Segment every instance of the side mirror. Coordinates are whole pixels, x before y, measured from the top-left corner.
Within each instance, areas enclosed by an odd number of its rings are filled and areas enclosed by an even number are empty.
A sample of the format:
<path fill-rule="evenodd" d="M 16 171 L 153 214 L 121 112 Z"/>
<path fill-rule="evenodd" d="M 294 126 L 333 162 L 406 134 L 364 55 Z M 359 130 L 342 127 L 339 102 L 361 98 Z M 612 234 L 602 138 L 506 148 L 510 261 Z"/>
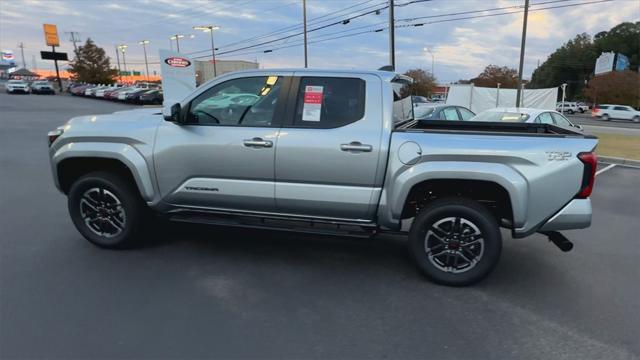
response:
<path fill-rule="evenodd" d="M 579 124 L 574 124 L 574 126 L 580 130 L 583 130 L 583 126 Z"/>
<path fill-rule="evenodd" d="M 165 106 L 163 109 L 163 115 L 165 120 L 168 121 L 178 123 L 183 123 L 183 120 L 181 116 L 181 107 L 180 103 L 174 103 L 173 105 L 169 106 Z"/>

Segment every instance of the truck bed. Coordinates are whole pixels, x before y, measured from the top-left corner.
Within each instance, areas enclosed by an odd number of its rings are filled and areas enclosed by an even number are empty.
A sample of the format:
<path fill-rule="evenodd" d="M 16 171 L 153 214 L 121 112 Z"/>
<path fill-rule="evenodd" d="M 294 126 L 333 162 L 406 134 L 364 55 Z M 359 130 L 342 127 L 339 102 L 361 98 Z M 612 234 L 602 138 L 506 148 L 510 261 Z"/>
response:
<path fill-rule="evenodd" d="M 454 132 L 458 132 L 499 135 L 499 134 L 510 135 L 540 135 L 564 137 L 569 136 L 573 137 L 596 138 L 595 136 L 586 134 L 557 126 L 548 124 L 527 123 L 515 122 L 488 122 L 437 120 L 424 121 L 410 120 L 396 124 L 394 131 L 399 132 L 444 132 L 449 133 Z"/>

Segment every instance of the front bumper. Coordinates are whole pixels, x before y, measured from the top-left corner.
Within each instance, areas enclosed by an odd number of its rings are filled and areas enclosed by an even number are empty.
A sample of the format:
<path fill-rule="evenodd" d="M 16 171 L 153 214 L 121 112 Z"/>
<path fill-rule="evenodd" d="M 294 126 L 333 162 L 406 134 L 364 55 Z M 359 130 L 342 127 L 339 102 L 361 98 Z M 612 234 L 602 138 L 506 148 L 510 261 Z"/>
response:
<path fill-rule="evenodd" d="M 543 224 L 538 231 L 553 231 L 588 228 L 591 225 L 592 211 L 591 201 L 588 197 L 587 199 L 574 199 Z"/>

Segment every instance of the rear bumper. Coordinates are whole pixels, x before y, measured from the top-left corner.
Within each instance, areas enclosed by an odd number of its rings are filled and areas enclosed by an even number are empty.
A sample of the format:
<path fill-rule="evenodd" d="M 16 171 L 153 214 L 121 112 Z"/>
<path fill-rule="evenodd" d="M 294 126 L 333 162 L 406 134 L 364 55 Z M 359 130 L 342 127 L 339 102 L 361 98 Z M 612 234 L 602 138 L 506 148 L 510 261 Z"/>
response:
<path fill-rule="evenodd" d="M 588 199 L 574 199 L 548 220 L 537 230 L 539 231 L 553 231 L 588 228 L 591 224 L 592 212 L 591 200 L 587 198 Z"/>

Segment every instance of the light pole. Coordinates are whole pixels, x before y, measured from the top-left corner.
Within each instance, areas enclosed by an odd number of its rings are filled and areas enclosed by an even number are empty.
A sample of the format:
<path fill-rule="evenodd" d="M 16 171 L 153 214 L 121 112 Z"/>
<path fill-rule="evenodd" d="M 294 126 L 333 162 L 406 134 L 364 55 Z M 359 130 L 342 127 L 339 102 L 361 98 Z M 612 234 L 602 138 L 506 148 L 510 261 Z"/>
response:
<path fill-rule="evenodd" d="M 149 75 L 148 62 L 146 49 L 146 45 L 150 43 L 150 41 L 148 40 L 143 40 L 139 42 L 143 47 L 145 63 L 146 73 L 146 80 L 149 81 Z"/>
<path fill-rule="evenodd" d="M 213 31 L 221 28 L 219 26 L 211 25 L 204 25 L 202 26 L 194 26 L 193 29 L 196 30 L 200 30 L 204 32 L 209 32 L 210 34 L 211 44 L 212 58 L 214 73 L 214 78 L 217 77 L 217 73 L 215 55 L 215 51 L 214 40 Z"/>
<path fill-rule="evenodd" d="M 304 43 L 304 67 L 307 68 L 308 66 L 308 62 L 307 41 L 307 26 L 306 5 L 306 0 L 303 0 L 303 23 Z"/>
<path fill-rule="evenodd" d="M 529 6 L 529 0 L 525 0 L 524 10 L 523 25 L 521 41 L 520 57 L 518 75 L 518 84 L 516 98 L 516 104 L 519 104 L 521 99 L 522 94 L 522 90 L 524 87 L 522 80 L 523 76 L 524 56 L 525 52 L 526 36 L 528 16 Z"/>
<path fill-rule="evenodd" d="M 122 53 L 123 65 L 124 66 L 125 78 L 127 75 L 126 76 L 127 71 L 125 55 L 126 49 L 128 46 L 124 44 L 122 44 L 118 46 L 118 47 Z"/>
<path fill-rule="evenodd" d="M 181 34 L 176 34 L 172 36 L 171 35 L 170 40 L 175 40 L 176 42 L 177 48 L 177 52 L 180 52 L 179 43 L 179 39 L 185 37 L 185 35 Z"/>
<path fill-rule="evenodd" d="M 423 50 L 427 52 L 431 55 L 432 60 L 431 69 L 431 74 L 434 78 L 435 80 L 434 68 L 434 64 L 435 60 L 434 55 L 431 49 L 427 47 L 424 47 Z"/>
<path fill-rule="evenodd" d="M 563 83 L 561 86 L 562 90 L 562 96 L 561 109 L 561 113 L 563 113 L 564 115 L 565 99 L 566 89 L 568 84 L 567 83 Z"/>

